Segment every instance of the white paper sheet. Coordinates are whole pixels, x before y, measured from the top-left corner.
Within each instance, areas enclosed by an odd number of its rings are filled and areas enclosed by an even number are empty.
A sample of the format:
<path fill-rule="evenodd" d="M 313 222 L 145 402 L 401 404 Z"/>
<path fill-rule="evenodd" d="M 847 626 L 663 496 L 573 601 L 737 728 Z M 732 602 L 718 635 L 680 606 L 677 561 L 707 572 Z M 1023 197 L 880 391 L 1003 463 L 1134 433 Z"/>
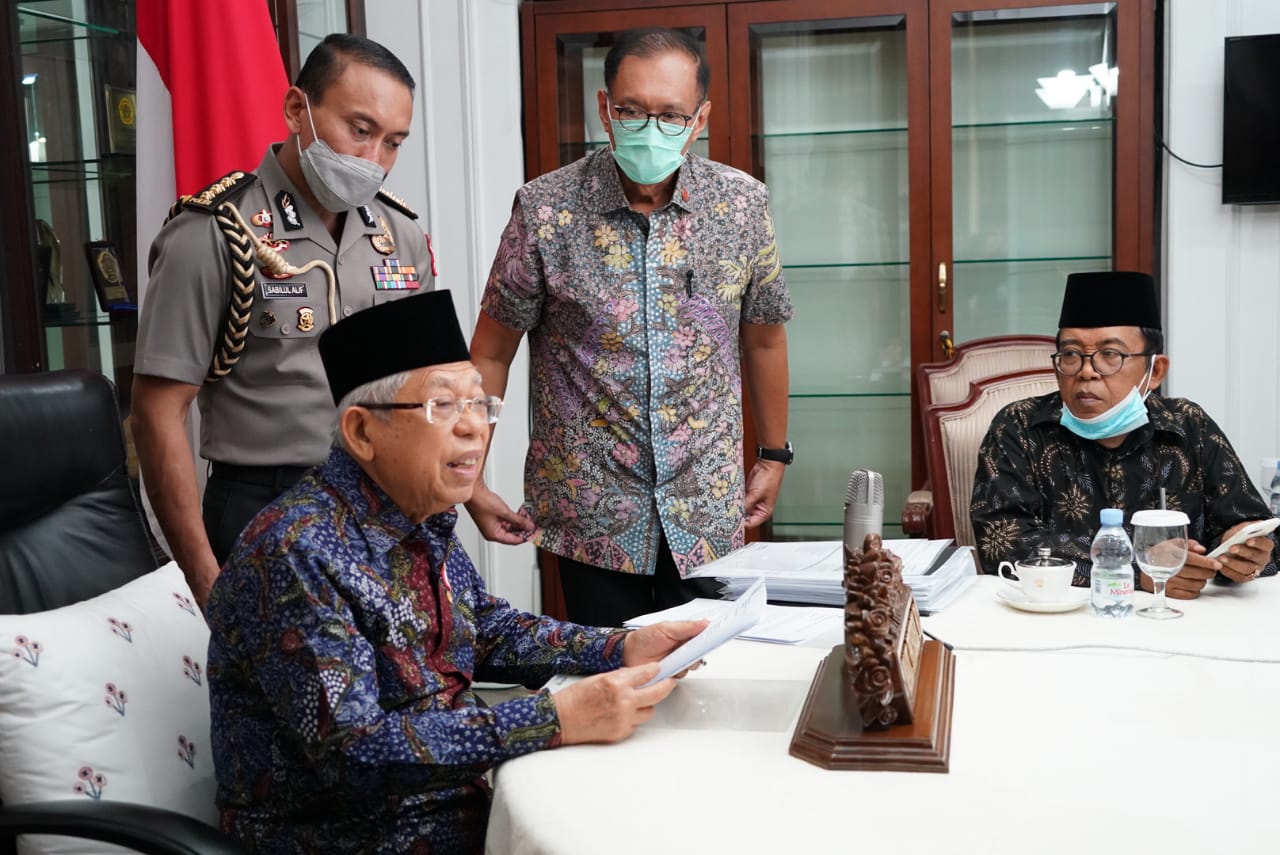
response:
<path fill-rule="evenodd" d="M 708 653 L 752 627 L 762 616 L 767 601 L 764 578 L 757 578 L 741 597 L 732 603 L 732 608 L 725 610 L 700 633 L 678 647 L 661 660 L 659 674 L 644 685 L 648 686 L 683 671 Z"/>
<path fill-rule="evenodd" d="M 740 635 L 740 639 L 772 643 L 797 644 L 839 629 L 843 618 L 843 609 L 818 606 L 787 606 L 767 604 L 759 621 Z M 637 628 L 668 620 L 715 620 L 726 611 L 733 608 L 736 601 L 696 598 L 688 602 L 667 609 L 638 616 L 626 621 L 625 625 L 630 628 Z"/>

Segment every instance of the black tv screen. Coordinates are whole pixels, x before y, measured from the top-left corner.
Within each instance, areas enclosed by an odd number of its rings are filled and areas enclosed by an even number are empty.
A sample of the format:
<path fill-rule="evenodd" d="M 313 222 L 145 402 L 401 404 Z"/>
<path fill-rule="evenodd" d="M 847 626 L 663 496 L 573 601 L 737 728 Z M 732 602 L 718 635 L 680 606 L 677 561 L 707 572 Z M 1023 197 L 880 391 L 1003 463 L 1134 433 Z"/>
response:
<path fill-rule="evenodd" d="M 1222 199 L 1224 203 L 1249 204 L 1280 203 L 1280 34 L 1230 37 L 1225 39 Z"/>

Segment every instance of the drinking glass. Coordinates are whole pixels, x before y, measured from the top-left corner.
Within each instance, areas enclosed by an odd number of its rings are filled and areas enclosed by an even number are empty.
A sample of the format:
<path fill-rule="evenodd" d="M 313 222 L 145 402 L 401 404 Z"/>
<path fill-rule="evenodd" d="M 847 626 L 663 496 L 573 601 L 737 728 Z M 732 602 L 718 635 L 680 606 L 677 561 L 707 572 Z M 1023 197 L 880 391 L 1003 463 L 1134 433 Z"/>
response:
<path fill-rule="evenodd" d="M 1135 612 L 1142 617 L 1157 619 L 1170 619 L 1183 617 L 1183 612 L 1167 605 L 1165 591 L 1167 580 L 1179 572 L 1185 563 L 1188 552 L 1188 516 L 1180 511 L 1164 510 L 1144 510 L 1134 513 L 1132 518 L 1135 558 L 1139 566 L 1153 581 L 1154 603 Z"/>

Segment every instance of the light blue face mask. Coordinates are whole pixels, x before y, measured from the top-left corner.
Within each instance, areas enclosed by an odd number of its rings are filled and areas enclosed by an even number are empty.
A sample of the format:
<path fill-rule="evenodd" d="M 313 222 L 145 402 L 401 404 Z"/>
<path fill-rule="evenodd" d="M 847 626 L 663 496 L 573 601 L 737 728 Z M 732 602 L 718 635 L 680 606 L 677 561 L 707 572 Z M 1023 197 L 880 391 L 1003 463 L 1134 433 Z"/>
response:
<path fill-rule="evenodd" d="M 685 159 L 683 149 L 691 134 L 695 123 L 691 122 L 681 135 L 669 136 L 658 131 L 657 119 L 653 117 L 642 130 L 635 132 L 624 129 L 618 120 L 611 120 L 614 144 L 613 151 L 615 160 L 626 176 L 637 184 L 648 185 L 660 183 L 678 169 Z"/>
<path fill-rule="evenodd" d="M 1150 357 L 1152 361 L 1141 383 L 1131 389 L 1127 396 L 1120 402 L 1105 412 L 1096 416 L 1082 419 L 1073 415 L 1064 400 L 1060 420 L 1061 425 L 1082 438 L 1096 441 L 1126 434 L 1146 424 L 1149 418 L 1145 402 L 1150 393 L 1149 385 L 1147 393 L 1139 394 L 1138 387 L 1149 382 L 1154 365 L 1154 357 Z"/>

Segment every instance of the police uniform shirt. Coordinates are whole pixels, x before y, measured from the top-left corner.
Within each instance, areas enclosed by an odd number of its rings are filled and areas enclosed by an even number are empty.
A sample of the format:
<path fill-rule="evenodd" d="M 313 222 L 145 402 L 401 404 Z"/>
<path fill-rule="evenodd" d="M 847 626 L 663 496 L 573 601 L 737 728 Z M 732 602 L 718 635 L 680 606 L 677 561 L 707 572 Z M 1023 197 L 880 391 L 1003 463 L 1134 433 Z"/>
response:
<path fill-rule="evenodd" d="M 380 196 L 368 205 L 347 212 L 338 242 L 304 201 L 278 163 L 272 147 L 262 159 L 254 180 L 242 191 L 227 188 L 210 205 L 229 198 L 257 237 L 266 239 L 290 265 L 299 268 L 316 259 L 326 261 L 336 273 L 335 318 L 330 318 L 328 277 L 319 267 L 294 275 L 273 274 L 255 259 L 254 296 L 244 349 L 230 373 L 215 382 L 204 382 L 226 326 L 230 293 L 230 250 L 215 217 L 207 210 L 188 207 L 167 223 L 151 246 L 150 278 L 140 316 L 135 372 L 201 386 L 197 399 L 201 415 L 200 453 L 205 459 L 240 465 L 313 465 L 326 459 L 337 417 L 317 347 L 318 336 L 333 322 L 367 307 L 433 288 L 430 250 L 424 232 L 407 211 Z"/>

